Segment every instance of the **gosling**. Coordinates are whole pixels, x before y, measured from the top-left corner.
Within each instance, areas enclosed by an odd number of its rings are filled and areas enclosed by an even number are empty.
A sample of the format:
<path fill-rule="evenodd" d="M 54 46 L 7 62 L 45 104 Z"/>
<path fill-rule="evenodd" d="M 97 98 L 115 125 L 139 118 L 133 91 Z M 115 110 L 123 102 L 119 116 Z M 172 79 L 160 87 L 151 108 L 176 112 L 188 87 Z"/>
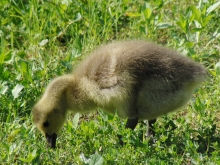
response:
<path fill-rule="evenodd" d="M 148 120 L 149 134 L 154 134 L 152 126 L 155 122 L 157 117 L 166 114 L 179 108 L 187 103 L 192 96 L 195 89 L 204 82 L 207 76 L 207 71 L 203 66 L 180 54 L 175 51 L 169 49 L 149 42 L 136 40 L 130 41 L 116 42 L 101 46 L 90 54 L 87 58 L 80 63 L 72 74 L 65 75 L 54 79 L 48 86 L 45 92 L 33 109 L 33 120 L 36 126 L 46 137 L 50 147 L 55 148 L 57 136 L 63 125 L 66 119 L 68 110 L 74 113 L 85 113 L 99 108 L 108 113 L 113 114 L 117 113 L 120 118 L 127 119 L 126 128 L 134 129 L 139 120 Z"/>

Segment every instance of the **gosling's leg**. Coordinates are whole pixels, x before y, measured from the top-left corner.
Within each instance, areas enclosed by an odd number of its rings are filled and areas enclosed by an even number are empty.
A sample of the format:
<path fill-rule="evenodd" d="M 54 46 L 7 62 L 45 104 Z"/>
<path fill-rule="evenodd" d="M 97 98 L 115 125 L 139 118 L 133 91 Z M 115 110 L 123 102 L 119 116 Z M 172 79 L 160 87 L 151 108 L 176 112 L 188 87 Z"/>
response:
<path fill-rule="evenodd" d="M 138 122 L 138 118 L 134 118 L 136 119 L 127 119 L 127 124 L 126 122 L 125 128 L 128 128 L 134 130 Z M 122 145 L 123 147 L 124 143 L 122 140 L 122 136 L 120 135 L 118 135 L 120 145 Z"/>
<path fill-rule="evenodd" d="M 150 136 L 154 137 L 155 133 L 154 128 L 153 126 L 156 121 L 156 119 L 151 119 L 153 120 L 149 120 L 148 123 L 148 130 L 146 134 L 147 137 L 151 137 Z"/>
<path fill-rule="evenodd" d="M 126 124 L 125 128 L 129 128 L 133 130 L 134 130 L 134 129 L 136 126 L 138 122 L 138 118 L 134 118 L 136 119 L 128 119 Z"/>

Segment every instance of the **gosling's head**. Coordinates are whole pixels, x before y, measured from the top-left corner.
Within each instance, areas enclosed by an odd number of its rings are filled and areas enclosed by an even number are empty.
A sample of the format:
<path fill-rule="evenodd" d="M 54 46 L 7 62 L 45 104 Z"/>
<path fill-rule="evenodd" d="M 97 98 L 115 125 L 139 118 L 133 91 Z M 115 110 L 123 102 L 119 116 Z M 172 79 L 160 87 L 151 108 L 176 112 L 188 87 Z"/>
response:
<path fill-rule="evenodd" d="M 70 80 L 71 82 L 71 77 L 66 76 L 62 76 L 62 77 L 55 79 L 50 83 L 42 97 L 34 107 L 33 110 L 32 115 L 33 113 L 33 119 L 34 123 L 36 126 L 46 137 L 50 147 L 55 149 L 56 144 L 56 140 L 57 136 L 61 129 L 66 119 L 67 113 L 67 108 L 66 91 L 69 85 Z"/>

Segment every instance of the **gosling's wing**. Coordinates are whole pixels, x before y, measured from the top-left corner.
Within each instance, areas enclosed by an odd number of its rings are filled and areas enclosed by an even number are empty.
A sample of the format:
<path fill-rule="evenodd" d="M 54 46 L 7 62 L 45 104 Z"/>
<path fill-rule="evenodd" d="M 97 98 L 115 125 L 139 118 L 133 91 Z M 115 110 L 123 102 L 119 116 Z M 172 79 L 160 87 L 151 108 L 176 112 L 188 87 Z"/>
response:
<path fill-rule="evenodd" d="M 104 108 L 109 107 L 109 109 L 113 110 L 114 111 L 116 106 L 115 105 L 119 103 L 122 103 L 128 96 L 128 90 L 123 83 L 118 76 L 114 74 L 109 74 L 111 75 L 99 76 L 101 77 L 96 77 L 96 79 L 90 79 L 89 77 L 85 77 L 81 78 L 80 85 L 83 90 L 87 96 L 89 98 L 94 101 L 97 105 Z"/>
<path fill-rule="evenodd" d="M 96 71 L 93 72 L 96 74 L 92 75 L 91 74 L 90 80 L 95 82 L 96 86 L 97 84 L 98 89 L 102 96 L 103 97 L 110 99 L 112 98 L 110 97 L 119 97 L 119 96 L 124 89 L 124 78 L 122 74 L 122 73 L 117 71 L 115 59 L 113 58 L 105 57 L 108 58 L 108 63 L 104 63 L 104 64 L 99 66 Z"/>
<path fill-rule="evenodd" d="M 102 53 L 104 50 L 103 51 L 99 51 L 94 54 L 90 55 L 77 69 L 74 73 L 82 80 L 81 83 L 88 96 L 98 104 L 101 106 L 106 107 L 106 105 L 109 105 L 116 104 L 116 102 L 122 102 L 127 99 L 129 92 L 131 88 L 131 82 L 129 77 L 129 73 L 123 67 L 123 69 L 119 67 L 118 58 L 114 54 Z"/>

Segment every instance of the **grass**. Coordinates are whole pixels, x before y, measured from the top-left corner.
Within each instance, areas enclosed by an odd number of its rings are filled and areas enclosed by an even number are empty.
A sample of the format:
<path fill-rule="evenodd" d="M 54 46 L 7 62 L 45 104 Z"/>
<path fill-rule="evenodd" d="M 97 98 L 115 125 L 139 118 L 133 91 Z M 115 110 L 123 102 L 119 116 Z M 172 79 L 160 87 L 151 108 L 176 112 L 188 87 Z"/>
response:
<path fill-rule="evenodd" d="M 0 129 L 0 164 L 87 164 L 91 165 L 110 164 L 191 164 L 220 164 L 220 104 L 219 100 L 220 92 L 219 87 L 220 83 L 220 31 L 219 27 L 220 17 L 220 4 L 217 0 L 202 1 L 188 0 L 184 1 L 168 0 L 156 0 L 147 2 L 136 0 L 122 0 L 98 1 L 93 0 L 61 1 L 56 0 L 48 1 L 31 0 L 27 2 L 20 0 L 16 1 L 2 0 L 0 7 L 0 77 Z M 134 131 L 124 130 L 125 121 L 121 120 L 116 116 L 110 116 L 99 110 L 93 113 L 74 117 L 70 115 L 58 139 L 58 148 L 54 150 L 47 148 L 45 138 L 34 128 L 31 117 L 31 109 L 40 96 L 51 79 L 60 75 L 71 72 L 72 68 L 99 44 L 115 40 L 134 39 L 138 38 L 149 40 L 175 49 L 204 65 L 210 73 L 210 77 L 197 92 L 190 102 L 179 111 L 159 118 L 155 125 L 156 136 L 154 144 L 143 137 L 146 126 L 140 124 Z M 118 145 L 117 134 L 122 134 L 127 144 L 122 147 Z"/>

